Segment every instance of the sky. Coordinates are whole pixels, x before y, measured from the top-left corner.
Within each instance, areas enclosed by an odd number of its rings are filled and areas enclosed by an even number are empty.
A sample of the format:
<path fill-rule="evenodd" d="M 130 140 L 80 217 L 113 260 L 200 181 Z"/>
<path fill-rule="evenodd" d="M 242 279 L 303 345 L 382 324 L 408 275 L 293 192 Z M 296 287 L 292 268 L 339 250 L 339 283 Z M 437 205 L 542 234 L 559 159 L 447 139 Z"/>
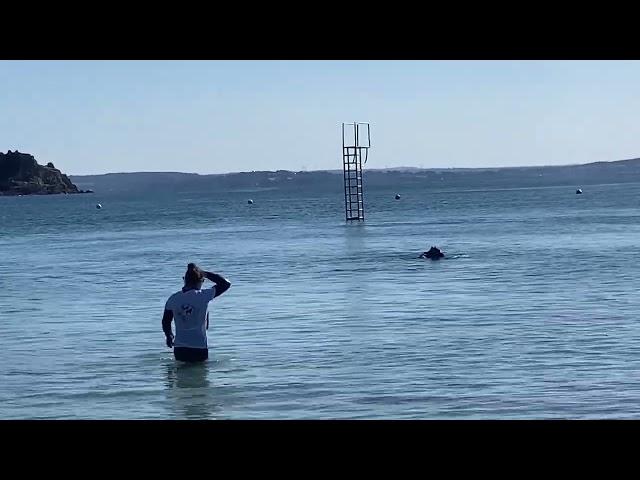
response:
<path fill-rule="evenodd" d="M 341 122 L 370 122 L 372 143 L 367 168 L 409 166 L 431 168 L 573 164 L 640 157 L 640 61 L 149 61 L 0 61 L 0 151 L 15 150 L 33 154 L 41 165 L 51 161 L 66 174 L 91 174 L 140 171 L 179 171 L 205 174 L 258 170 L 304 170 L 341 169 Z"/>

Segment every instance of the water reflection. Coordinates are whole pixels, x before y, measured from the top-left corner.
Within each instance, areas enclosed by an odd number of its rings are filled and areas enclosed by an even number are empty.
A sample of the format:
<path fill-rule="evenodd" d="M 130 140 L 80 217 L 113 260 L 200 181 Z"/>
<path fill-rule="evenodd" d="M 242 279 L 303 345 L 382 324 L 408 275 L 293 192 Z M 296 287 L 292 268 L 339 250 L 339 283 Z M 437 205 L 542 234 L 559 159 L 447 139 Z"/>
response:
<path fill-rule="evenodd" d="M 190 363 L 171 361 L 167 363 L 167 374 L 168 386 L 172 388 L 197 388 L 206 387 L 210 385 L 208 378 L 208 366 L 206 362 L 194 363 Z"/>
<path fill-rule="evenodd" d="M 210 362 L 195 363 L 191 364 L 182 362 L 170 361 L 167 365 L 167 395 L 175 410 L 176 418 L 199 419 L 211 419 L 216 418 L 220 412 L 222 406 L 219 399 L 215 396 L 216 390 L 209 380 L 210 368 Z"/>

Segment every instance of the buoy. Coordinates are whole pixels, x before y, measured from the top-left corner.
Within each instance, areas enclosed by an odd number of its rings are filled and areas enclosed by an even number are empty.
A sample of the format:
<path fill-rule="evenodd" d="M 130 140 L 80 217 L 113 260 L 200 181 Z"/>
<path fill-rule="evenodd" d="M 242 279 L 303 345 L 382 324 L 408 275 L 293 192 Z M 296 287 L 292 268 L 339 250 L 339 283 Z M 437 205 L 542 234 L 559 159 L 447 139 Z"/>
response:
<path fill-rule="evenodd" d="M 583 190 L 579 188 L 576 190 L 576 194 L 580 194 L 584 193 L 581 191 Z"/>
<path fill-rule="evenodd" d="M 103 208 L 102 207 L 102 205 L 98 203 L 97 205 L 96 203 L 96 208 L 99 209 Z"/>
<path fill-rule="evenodd" d="M 249 199 L 248 202 L 248 204 L 253 204 L 254 203 L 252 199 Z"/>
<path fill-rule="evenodd" d="M 396 194 L 395 197 L 396 200 L 398 200 L 402 197 L 398 194 Z"/>

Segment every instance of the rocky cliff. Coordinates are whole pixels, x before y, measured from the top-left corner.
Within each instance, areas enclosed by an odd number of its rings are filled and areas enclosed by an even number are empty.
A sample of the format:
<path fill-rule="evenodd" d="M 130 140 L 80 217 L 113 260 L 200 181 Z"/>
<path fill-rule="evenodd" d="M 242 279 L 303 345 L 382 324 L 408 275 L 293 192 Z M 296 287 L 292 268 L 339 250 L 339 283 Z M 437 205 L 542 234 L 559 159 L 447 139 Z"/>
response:
<path fill-rule="evenodd" d="M 32 154 L 9 151 L 5 154 L 0 152 L 0 195 L 56 194 L 64 194 L 83 193 L 70 181 L 68 177 L 50 163 L 45 166 L 39 165 Z"/>

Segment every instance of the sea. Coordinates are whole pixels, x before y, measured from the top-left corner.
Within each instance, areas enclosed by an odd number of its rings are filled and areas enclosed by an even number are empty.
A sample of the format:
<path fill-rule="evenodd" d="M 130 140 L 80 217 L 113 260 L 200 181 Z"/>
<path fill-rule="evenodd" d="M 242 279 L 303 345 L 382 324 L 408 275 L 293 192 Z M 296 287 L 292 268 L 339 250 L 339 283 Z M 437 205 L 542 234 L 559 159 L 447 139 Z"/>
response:
<path fill-rule="evenodd" d="M 366 189 L 364 222 L 346 222 L 341 190 L 261 188 L 239 190 L 173 189 L 69 195 L 0 197 L 0 419 L 640 419 L 640 183 L 583 186 L 583 195 L 576 195 L 576 185 L 527 188 L 432 187 L 403 183 Z M 209 362 L 198 365 L 178 363 L 165 343 L 161 320 L 166 299 L 182 287 L 182 277 L 189 261 L 229 278 L 233 287 L 210 304 Z M 442 248 L 447 258 L 436 262 L 417 257 L 432 245 Z"/>

